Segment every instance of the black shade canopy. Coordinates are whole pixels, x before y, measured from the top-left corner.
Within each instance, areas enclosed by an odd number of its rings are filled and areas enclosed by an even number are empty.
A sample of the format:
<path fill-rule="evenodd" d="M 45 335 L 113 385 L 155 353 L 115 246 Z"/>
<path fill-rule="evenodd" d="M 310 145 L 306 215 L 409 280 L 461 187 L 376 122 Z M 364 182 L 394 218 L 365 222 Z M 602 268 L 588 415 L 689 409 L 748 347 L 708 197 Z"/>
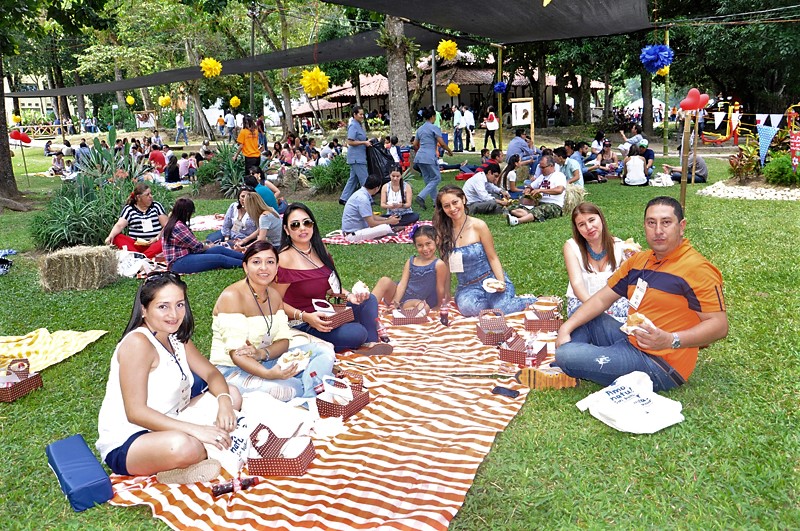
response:
<path fill-rule="evenodd" d="M 382 55 L 386 52 L 375 43 L 379 36 L 379 31 L 370 31 L 352 36 L 321 42 L 317 44 L 223 62 L 222 75 L 240 74 L 328 62 Z M 178 69 L 160 72 L 148 75 L 111 82 L 43 90 L 6 93 L 6 97 L 28 98 L 33 97 L 52 97 L 64 95 L 92 94 L 116 91 L 126 91 L 134 89 L 198 79 L 203 76 L 199 66 Z M 435 48 L 444 35 L 415 25 L 405 24 L 405 35 L 413 39 L 424 50 Z M 455 39 L 462 44 L 473 43 L 467 39 Z"/>
<path fill-rule="evenodd" d="M 325 0 L 331 3 L 361 8 L 456 30 L 465 33 L 488 38 L 497 43 L 513 43 L 567 39 L 571 38 L 629 33 L 650 28 L 646 0 L 409 0 Z"/>

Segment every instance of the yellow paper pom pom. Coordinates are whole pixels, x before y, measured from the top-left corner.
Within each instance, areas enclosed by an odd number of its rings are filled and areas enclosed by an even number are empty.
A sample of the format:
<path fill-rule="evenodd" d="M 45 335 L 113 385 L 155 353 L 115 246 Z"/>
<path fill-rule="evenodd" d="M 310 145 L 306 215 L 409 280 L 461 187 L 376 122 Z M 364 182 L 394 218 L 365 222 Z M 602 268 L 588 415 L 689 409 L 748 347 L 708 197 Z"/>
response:
<path fill-rule="evenodd" d="M 171 97 L 167 95 L 159 97 L 158 102 L 161 107 L 167 107 L 171 105 Z"/>
<path fill-rule="evenodd" d="M 15 115 L 12 116 L 12 121 L 17 124 L 21 122 L 22 120 L 21 116 Z"/>
<path fill-rule="evenodd" d="M 437 48 L 437 52 L 440 57 L 446 60 L 451 60 L 455 58 L 457 54 L 458 50 L 456 42 L 449 40 L 441 40 Z"/>
<path fill-rule="evenodd" d="M 307 95 L 311 97 L 317 97 L 326 94 L 329 88 L 329 77 L 317 67 L 312 70 L 304 70 L 301 75 L 300 83 Z"/>
<path fill-rule="evenodd" d="M 214 58 L 206 57 L 200 63 L 200 67 L 204 76 L 207 78 L 215 77 L 220 75 L 222 68 L 221 63 Z"/>
<path fill-rule="evenodd" d="M 237 108 L 241 105 L 241 101 L 239 97 L 235 96 L 233 96 L 230 100 L 230 104 L 232 108 Z"/>
<path fill-rule="evenodd" d="M 665 76 L 668 74 L 669 74 L 670 69 L 669 65 L 667 65 L 656 71 L 656 74 L 660 76 Z"/>
<path fill-rule="evenodd" d="M 128 95 L 126 98 L 126 101 L 128 105 L 133 105 L 135 102 L 135 100 L 133 96 L 132 95 Z"/>
<path fill-rule="evenodd" d="M 458 84 L 454 83 L 449 83 L 446 88 L 446 92 L 449 96 L 454 97 L 458 96 L 460 94 L 461 90 Z"/>

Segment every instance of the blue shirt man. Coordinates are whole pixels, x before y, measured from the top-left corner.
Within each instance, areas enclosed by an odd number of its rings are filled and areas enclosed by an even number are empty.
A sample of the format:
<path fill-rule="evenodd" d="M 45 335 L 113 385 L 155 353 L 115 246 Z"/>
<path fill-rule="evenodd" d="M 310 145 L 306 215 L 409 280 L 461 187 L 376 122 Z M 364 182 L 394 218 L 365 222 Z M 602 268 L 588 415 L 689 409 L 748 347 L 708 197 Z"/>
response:
<path fill-rule="evenodd" d="M 515 132 L 515 137 L 509 142 L 506 154 L 506 160 L 509 160 L 512 155 L 519 155 L 519 165 L 528 165 L 531 170 L 535 170 L 535 162 L 538 162 L 538 151 L 529 145 L 529 141 L 523 129 L 517 129 Z"/>
<path fill-rule="evenodd" d="M 340 197 L 339 203 L 344 205 L 353 193 L 360 187 L 364 185 L 368 176 L 366 149 L 371 144 L 368 140 L 362 124 L 365 118 L 364 108 L 358 106 L 354 106 L 352 113 L 353 118 L 348 126 L 347 141 L 348 150 L 347 153 L 347 161 L 350 166 L 350 176 Z"/>
<path fill-rule="evenodd" d="M 382 181 L 381 177 L 374 175 L 368 175 L 365 185 L 353 193 L 347 201 L 342 216 L 342 230 L 346 235 L 355 233 L 359 231 L 380 225 L 396 225 L 400 220 L 398 216 L 385 216 L 375 215 L 372 209 L 373 202 L 372 197 L 380 191 Z"/>

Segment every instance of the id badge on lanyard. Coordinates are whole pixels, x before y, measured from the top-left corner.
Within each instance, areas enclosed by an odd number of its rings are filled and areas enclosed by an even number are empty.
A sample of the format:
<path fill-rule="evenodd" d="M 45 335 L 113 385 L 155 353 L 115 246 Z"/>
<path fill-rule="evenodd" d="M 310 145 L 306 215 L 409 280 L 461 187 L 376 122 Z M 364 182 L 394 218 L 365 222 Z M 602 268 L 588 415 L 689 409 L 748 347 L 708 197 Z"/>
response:
<path fill-rule="evenodd" d="M 188 407 L 191 397 L 191 384 L 187 378 L 181 381 L 180 388 L 180 399 L 179 404 L 177 410 L 180 413 Z"/>
<path fill-rule="evenodd" d="M 643 298 L 648 287 L 648 283 L 640 278 L 637 282 L 634 292 L 629 301 L 630 306 L 637 310 L 639 307 Z"/>
<path fill-rule="evenodd" d="M 451 252 L 448 260 L 451 273 L 463 273 L 464 271 L 462 254 L 459 252 Z"/>
<path fill-rule="evenodd" d="M 142 224 L 142 231 L 146 233 L 152 233 L 154 230 L 153 223 L 151 219 L 149 218 L 142 218 L 141 222 Z"/>

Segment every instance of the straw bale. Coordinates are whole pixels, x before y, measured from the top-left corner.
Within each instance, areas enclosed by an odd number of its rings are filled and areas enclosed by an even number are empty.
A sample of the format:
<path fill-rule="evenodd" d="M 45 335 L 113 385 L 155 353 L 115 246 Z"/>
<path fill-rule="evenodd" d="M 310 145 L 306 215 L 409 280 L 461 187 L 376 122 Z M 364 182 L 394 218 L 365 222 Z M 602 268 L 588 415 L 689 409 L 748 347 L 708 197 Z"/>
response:
<path fill-rule="evenodd" d="M 577 205 L 584 201 L 586 190 L 582 186 L 567 185 L 563 211 L 563 216 L 571 216 L 572 212 Z"/>
<path fill-rule="evenodd" d="M 103 246 L 94 247 L 86 246 L 77 246 L 62 249 L 47 255 L 40 261 L 40 280 L 45 290 L 50 292 L 66 290 L 91 290 L 98 289 L 112 283 L 118 279 L 118 263 L 116 252 L 109 247 Z"/>

